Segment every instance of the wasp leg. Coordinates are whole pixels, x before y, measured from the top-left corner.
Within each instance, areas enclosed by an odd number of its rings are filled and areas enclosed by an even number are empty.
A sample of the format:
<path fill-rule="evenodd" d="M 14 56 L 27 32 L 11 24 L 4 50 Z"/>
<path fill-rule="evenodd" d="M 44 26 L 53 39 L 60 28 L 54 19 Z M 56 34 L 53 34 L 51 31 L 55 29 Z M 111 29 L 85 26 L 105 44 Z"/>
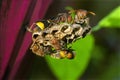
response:
<path fill-rule="evenodd" d="M 35 24 L 34 22 L 31 26 L 26 28 L 27 30 L 28 31 L 32 33 L 35 31 L 33 30 L 32 29 Z"/>

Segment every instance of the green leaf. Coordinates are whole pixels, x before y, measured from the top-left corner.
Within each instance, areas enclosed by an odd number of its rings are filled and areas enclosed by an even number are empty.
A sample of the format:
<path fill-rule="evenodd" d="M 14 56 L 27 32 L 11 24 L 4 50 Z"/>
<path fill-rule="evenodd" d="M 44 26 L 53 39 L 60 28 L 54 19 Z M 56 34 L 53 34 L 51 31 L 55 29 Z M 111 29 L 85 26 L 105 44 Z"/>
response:
<path fill-rule="evenodd" d="M 119 80 L 120 77 L 120 58 L 119 58 L 119 53 L 113 53 L 113 54 L 117 54 L 116 56 L 112 56 L 109 62 L 110 62 L 109 66 L 104 71 L 104 73 L 100 75 L 99 75 L 99 78 L 100 80 L 113 80 L 116 79 L 117 80 L 118 79 Z M 118 55 L 118 56 L 117 56 Z"/>
<path fill-rule="evenodd" d="M 97 26 L 93 29 L 94 31 L 98 30 L 103 27 L 110 28 L 120 28 L 120 6 L 115 9 L 108 15 L 99 22 Z"/>
<path fill-rule="evenodd" d="M 76 56 L 75 59 L 70 60 L 68 59 L 55 59 L 48 57 L 46 57 L 46 59 L 48 63 L 48 64 L 53 72 L 57 77 L 59 80 L 75 80 L 82 75 L 86 68 L 89 62 L 91 54 L 91 50 L 92 50 L 94 44 L 94 40 L 93 36 L 89 35 L 87 36 L 83 39 L 81 39 L 75 42 L 72 46 L 72 47 L 75 51 L 76 52 Z"/>

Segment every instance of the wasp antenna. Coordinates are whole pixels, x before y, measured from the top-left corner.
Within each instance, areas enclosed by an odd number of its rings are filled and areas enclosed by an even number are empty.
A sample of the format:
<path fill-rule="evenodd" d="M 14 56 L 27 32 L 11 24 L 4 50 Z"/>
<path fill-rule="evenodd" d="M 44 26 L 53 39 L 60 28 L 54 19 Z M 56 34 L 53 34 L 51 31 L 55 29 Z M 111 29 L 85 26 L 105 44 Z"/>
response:
<path fill-rule="evenodd" d="M 88 13 L 94 15 L 95 17 L 96 14 L 94 12 L 88 11 Z"/>
<path fill-rule="evenodd" d="M 35 24 L 34 22 L 30 27 L 26 27 L 27 31 L 32 32 L 33 32 L 32 28 Z"/>
<path fill-rule="evenodd" d="M 34 31 L 30 29 L 31 28 L 26 27 L 26 30 L 32 33 Z"/>
<path fill-rule="evenodd" d="M 31 30 L 32 28 L 36 23 L 33 23 L 30 27 Z"/>

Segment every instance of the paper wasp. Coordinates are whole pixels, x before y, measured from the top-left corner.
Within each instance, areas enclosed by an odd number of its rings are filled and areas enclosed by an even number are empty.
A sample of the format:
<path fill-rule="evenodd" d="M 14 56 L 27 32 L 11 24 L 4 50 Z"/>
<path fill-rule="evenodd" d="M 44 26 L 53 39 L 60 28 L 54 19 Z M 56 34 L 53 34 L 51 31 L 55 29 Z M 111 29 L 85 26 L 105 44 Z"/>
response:
<path fill-rule="evenodd" d="M 95 13 L 80 9 L 76 10 L 69 10 L 68 12 L 64 13 L 59 13 L 56 17 L 52 19 L 44 20 L 37 21 L 30 26 L 27 30 L 32 33 L 32 38 L 33 42 L 30 49 L 33 50 L 31 51 L 37 55 L 42 56 L 48 55 L 47 54 L 54 58 L 60 59 L 64 58 L 73 59 L 75 55 L 74 51 L 71 49 L 67 47 L 67 45 L 72 43 L 78 39 L 82 38 L 86 36 L 86 34 L 90 32 L 91 28 L 89 24 L 89 17 L 86 15 L 90 14 L 95 15 Z"/>

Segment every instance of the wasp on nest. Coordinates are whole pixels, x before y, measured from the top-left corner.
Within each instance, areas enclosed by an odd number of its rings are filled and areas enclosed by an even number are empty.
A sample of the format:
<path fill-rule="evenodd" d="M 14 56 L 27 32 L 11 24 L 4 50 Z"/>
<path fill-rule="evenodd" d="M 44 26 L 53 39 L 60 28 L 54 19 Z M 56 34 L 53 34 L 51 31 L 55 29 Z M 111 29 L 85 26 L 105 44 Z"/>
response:
<path fill-rule="evenodd" d="M 33 42 L 30 48 L 34 54 L 39 55 L 37 56 L 42 56 L 49 55 L 54 58 L 59 59 L 67 58 L 69 59 L 73 59 L 75 55 L 74 50 L 71 50 L 73 49 L 67 47 L 67 45 L 72 43 L 78 39 L 83 38 L 91 31 L 91 26 L 89 24 L 89 17 L 86 15 L 90 14 L 95 15 L 95 13 L 80 9 L 76 10 L 72 9 L 73 10 L 68 10 L 68 12 L 66 13 L 59 13 L 54 19 L 50 19 L 46 20 L 38 21 L 32 24 L 29 28 L 27 26 L 27 30 L 32 33 L 32 38 Z"/>

